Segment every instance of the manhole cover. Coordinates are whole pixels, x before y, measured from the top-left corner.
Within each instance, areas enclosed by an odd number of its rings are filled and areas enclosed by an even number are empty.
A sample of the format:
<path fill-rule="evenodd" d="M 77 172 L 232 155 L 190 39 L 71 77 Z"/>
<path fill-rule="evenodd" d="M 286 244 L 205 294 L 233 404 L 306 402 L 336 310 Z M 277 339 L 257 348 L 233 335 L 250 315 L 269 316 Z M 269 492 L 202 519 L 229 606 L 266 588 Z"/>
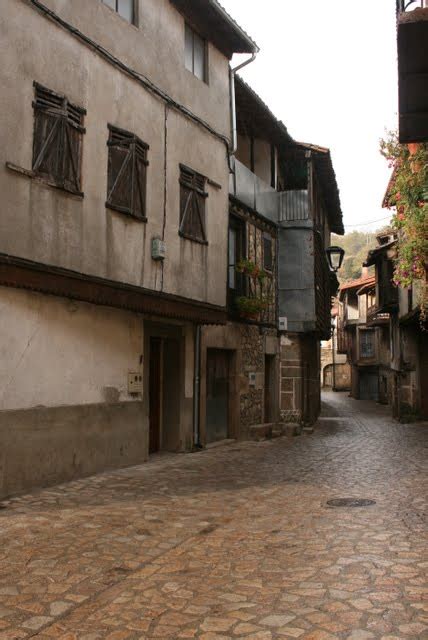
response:
<path fill-rule="evenodd" d="M 376 501 L 369 499 L 347 498 L 338 498 L 336 499 L 332 499 L 327 501 L 327 505 L 334 507 L 361 507 L 370 506 L 376 504 Z"/>

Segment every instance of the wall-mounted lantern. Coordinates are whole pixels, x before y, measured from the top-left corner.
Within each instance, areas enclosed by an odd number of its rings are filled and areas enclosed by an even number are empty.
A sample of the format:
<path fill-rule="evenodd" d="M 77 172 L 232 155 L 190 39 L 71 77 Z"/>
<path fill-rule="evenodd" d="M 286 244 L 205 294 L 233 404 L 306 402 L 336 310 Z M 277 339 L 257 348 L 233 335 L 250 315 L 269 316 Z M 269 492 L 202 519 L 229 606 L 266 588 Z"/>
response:
<path fill-rule="evenodd" d="M 326 251 L 327 256 L 330 268 L 334 273 L 338 272 L 342 265 L 345 253 L 345 252 L 341 247 L 335 246 L 330 246 Z"/>

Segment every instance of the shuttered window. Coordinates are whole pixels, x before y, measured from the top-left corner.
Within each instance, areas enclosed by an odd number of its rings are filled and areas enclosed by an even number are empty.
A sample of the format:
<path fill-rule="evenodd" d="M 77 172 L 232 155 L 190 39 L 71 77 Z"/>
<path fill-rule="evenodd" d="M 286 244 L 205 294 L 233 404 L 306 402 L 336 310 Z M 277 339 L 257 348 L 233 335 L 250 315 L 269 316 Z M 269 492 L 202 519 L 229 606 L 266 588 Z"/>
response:
<path fill-rule="evenodd" d="M 109 125 L 108 154 L 108 185 L 106 206 L 110 208 L 135 217 L 141 220 L 146 221 L 146 187 L 148 162 L 147 157 L 149 146 L 132 133 L 123 130 Z"/>
<path fill-rule="evenodd" d="M 35 116 L 34 126 L 33 155 L 32 169 L 34 173 L 53 181 L 58 186 L 66 190 L 81 195 L 81 157 L 82 139 L 85 132 L 83 121 L 86 110 L 69 102 L 67 98 L 35 83 L 35 98 L 33 105 Z"/>
<path fill-rule="evenodd" d="M 189 239 L 206 244 L 207 242 L 205 222 L 205 205 L 208 194 L 205 192 L 206 178 L 200 174 L 180 164 L 180 235 Z"/>

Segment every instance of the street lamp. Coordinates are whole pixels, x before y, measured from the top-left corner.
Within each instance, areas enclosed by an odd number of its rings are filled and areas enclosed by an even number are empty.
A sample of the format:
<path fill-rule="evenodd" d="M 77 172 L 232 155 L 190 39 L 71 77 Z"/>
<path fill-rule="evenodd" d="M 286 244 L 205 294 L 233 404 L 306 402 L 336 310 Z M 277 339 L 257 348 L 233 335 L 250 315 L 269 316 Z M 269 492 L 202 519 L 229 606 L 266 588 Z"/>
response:
<path fill-rule="evenodd" d="M 326 252 L 330 268 L 334 273 L 338 272 L 342 265 L 345 253 L 345 252 L 341 247 L 337 246 L 331 246 L 325 250 Z"/>

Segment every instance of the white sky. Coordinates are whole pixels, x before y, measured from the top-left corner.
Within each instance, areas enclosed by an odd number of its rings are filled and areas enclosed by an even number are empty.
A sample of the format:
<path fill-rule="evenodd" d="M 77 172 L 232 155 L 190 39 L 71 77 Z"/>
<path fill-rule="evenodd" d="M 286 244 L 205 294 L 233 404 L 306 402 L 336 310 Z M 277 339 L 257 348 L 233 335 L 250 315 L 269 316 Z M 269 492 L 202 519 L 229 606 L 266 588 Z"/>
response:
<path fill-rule="evenodd" d="M 292 136 L 297 140 L 330 147 L 339 187 L 346 231 L 351 231 L 353 227 L 362 231 L 377 229 L 385 224 L 388 220 L 365 226 L 356 225 L 385 218 L 389 213 L 380 207 L 391 171 L 377 149 L 385 130 L 397 127 L 397 90 L 395 0 L 366 0 L 361 2 L 344 0 L 220 0 L 222 5 L 261 48 L 256 61 L 242 71 L 242 76 L 269 106 L 278 119 L 282 120 Z"/>

